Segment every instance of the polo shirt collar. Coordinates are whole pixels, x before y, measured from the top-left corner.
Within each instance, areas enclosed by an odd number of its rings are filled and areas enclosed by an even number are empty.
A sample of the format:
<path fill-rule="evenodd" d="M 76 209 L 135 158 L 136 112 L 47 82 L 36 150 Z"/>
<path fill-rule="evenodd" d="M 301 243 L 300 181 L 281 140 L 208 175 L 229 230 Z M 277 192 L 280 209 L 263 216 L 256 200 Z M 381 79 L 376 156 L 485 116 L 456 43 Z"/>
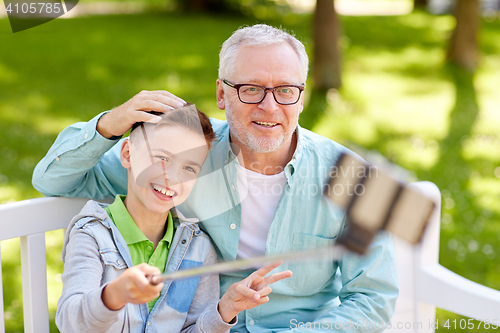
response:
<path fill-rule="evenodd" d="M 122 195 L 117 195 L 114 202 L 107 207 L 111 215 L 110 217 L 122 235 L 128 246 L 129 245 L 149 240 L 138 227 L 130 215 L 124 204 L 126 196 Z M 171 213 L 169 212 L 167 220 L 167 231 L 160 241 L 166 241 L 170 247 L 172 241 L 174 230 L 173 221 Z"/>

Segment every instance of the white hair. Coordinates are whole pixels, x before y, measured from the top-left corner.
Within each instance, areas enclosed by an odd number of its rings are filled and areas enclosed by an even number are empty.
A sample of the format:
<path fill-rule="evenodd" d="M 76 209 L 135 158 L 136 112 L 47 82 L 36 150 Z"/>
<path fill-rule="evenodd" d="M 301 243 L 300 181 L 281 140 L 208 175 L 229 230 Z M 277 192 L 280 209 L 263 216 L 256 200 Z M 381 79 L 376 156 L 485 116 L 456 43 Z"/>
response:
<path fill-rule="evenodd" d="M 263 24 L 259 24 L 248 27 L 242 27 L 235 31 L 223 44 L 219 56 L 219 79 L 227 79 L 230 74 L 234 72 L 235 60 L 238 49 L 241 45 L 250 46 L 258 46 L 260 47 L 285 43 L 289 44 L 298 56 L 300 65 L 300 76 L 304 84 L 307 78 L 309 62 L 308 57 L 303 44 L 299 40 L 289 33 L 282 29 Z"/>

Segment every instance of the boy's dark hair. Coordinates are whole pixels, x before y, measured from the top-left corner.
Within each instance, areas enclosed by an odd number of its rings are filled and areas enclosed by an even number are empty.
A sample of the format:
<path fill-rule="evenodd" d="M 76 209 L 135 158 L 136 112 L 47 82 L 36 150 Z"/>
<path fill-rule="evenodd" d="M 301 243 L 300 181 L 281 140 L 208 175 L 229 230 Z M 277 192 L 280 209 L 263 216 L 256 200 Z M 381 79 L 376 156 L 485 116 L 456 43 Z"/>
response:
<path fill-rule="evenodd" d="M 151 113 L 161 117 L 163 119 L 154 125 L 178 125 L 191 130 L 196 133 L 202 130 L 205 139 L 209 148 L 211 148 L 212 142 L 216 136 L 209 119 L 207 115 L 197 109 L 193 103 L 188 103 L 184 106 L 165 113 L 151 112 Z M 133 125 L 131 129 L 131 137 L 133 131 L 138 127 L 145 123 L 139 122 Z"/>

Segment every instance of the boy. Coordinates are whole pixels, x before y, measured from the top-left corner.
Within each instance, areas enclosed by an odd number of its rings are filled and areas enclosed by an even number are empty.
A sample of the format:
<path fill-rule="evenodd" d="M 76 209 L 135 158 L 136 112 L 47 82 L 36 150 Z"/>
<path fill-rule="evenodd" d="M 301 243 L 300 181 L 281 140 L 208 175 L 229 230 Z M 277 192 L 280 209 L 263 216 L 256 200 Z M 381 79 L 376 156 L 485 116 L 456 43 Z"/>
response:
<path fill-rule="evenodd" d="M 63 258 L 66 267 L 63 276 L 63 291 L 58 303 L 56 323 L 62 332 L 121 332 L 127 325 L 130 332 L 225 332 L 236 323 L 236 316 L 239 312 L 266 303 L 271 289 L 266 285 L 291 276 L 290 271 L 263 277 L 279 264 L 266 265 L 241 282 L 233 284 L 218 302 L 219 292 L 218 275 L 212 275 L 163 283 L 155 286 L 149 283 L 149 276 L 177 270 L 212 264 L 216 262 L 216 255 L 209 238 L 196 225 L 197 220 L 184 218 L 180 212 L 173 214 L 170 210 L 184 201 L 192 190 L 215 135 L 208 118 L 191 104 L 163 115 L 157 124 L 137 124 L 132 128 L 130 139 L 124 141 L 121 148 L 121 163 L 128 171 L 128 191 L 126 197 L 118 195 L 114 203 L 108 206 L 90 200 L 80 213 L 70 223 L 63 248 Z"/>

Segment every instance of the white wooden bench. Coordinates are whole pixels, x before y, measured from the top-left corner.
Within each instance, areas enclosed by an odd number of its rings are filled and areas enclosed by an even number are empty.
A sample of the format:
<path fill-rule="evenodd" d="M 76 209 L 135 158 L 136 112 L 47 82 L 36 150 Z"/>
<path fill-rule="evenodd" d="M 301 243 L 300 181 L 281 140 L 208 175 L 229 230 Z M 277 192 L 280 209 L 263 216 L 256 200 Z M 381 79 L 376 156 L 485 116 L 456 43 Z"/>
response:
<path fill-rule="evenodd" d="M 480 320 L 489 320 L 496 319 L 500 323 L 500 292 L 480 285 L 465 279 L 446 269 L 438 263 L 440 213 L 438 209 L 435 213 L 429 226 L 426 231 L 421 245 L 414 247 L 395 239 L 398 272 L 401 290 L 390 332 L 431 332 L 435 330 L 429 327 L 429 323 L 435 320 L 435 306 L 460 314 Z M 50 198 L 38 198 L 0 206 L 0 240 L 21 237 L 21 257 L 24 323 L 25 333 L 49 333 L 49 321 L 47 295 L 45 232 L 66 228 L 72 217 L 78 213 L 87 199 Z M 441 202 L 440 193 L 434 184 L 427 182 L 420 182 L 413 185 L 434 198 L 437 204 Z M 3 297 L 3 291 L 0 266 L 0 333 L 5 333 Z"/>

